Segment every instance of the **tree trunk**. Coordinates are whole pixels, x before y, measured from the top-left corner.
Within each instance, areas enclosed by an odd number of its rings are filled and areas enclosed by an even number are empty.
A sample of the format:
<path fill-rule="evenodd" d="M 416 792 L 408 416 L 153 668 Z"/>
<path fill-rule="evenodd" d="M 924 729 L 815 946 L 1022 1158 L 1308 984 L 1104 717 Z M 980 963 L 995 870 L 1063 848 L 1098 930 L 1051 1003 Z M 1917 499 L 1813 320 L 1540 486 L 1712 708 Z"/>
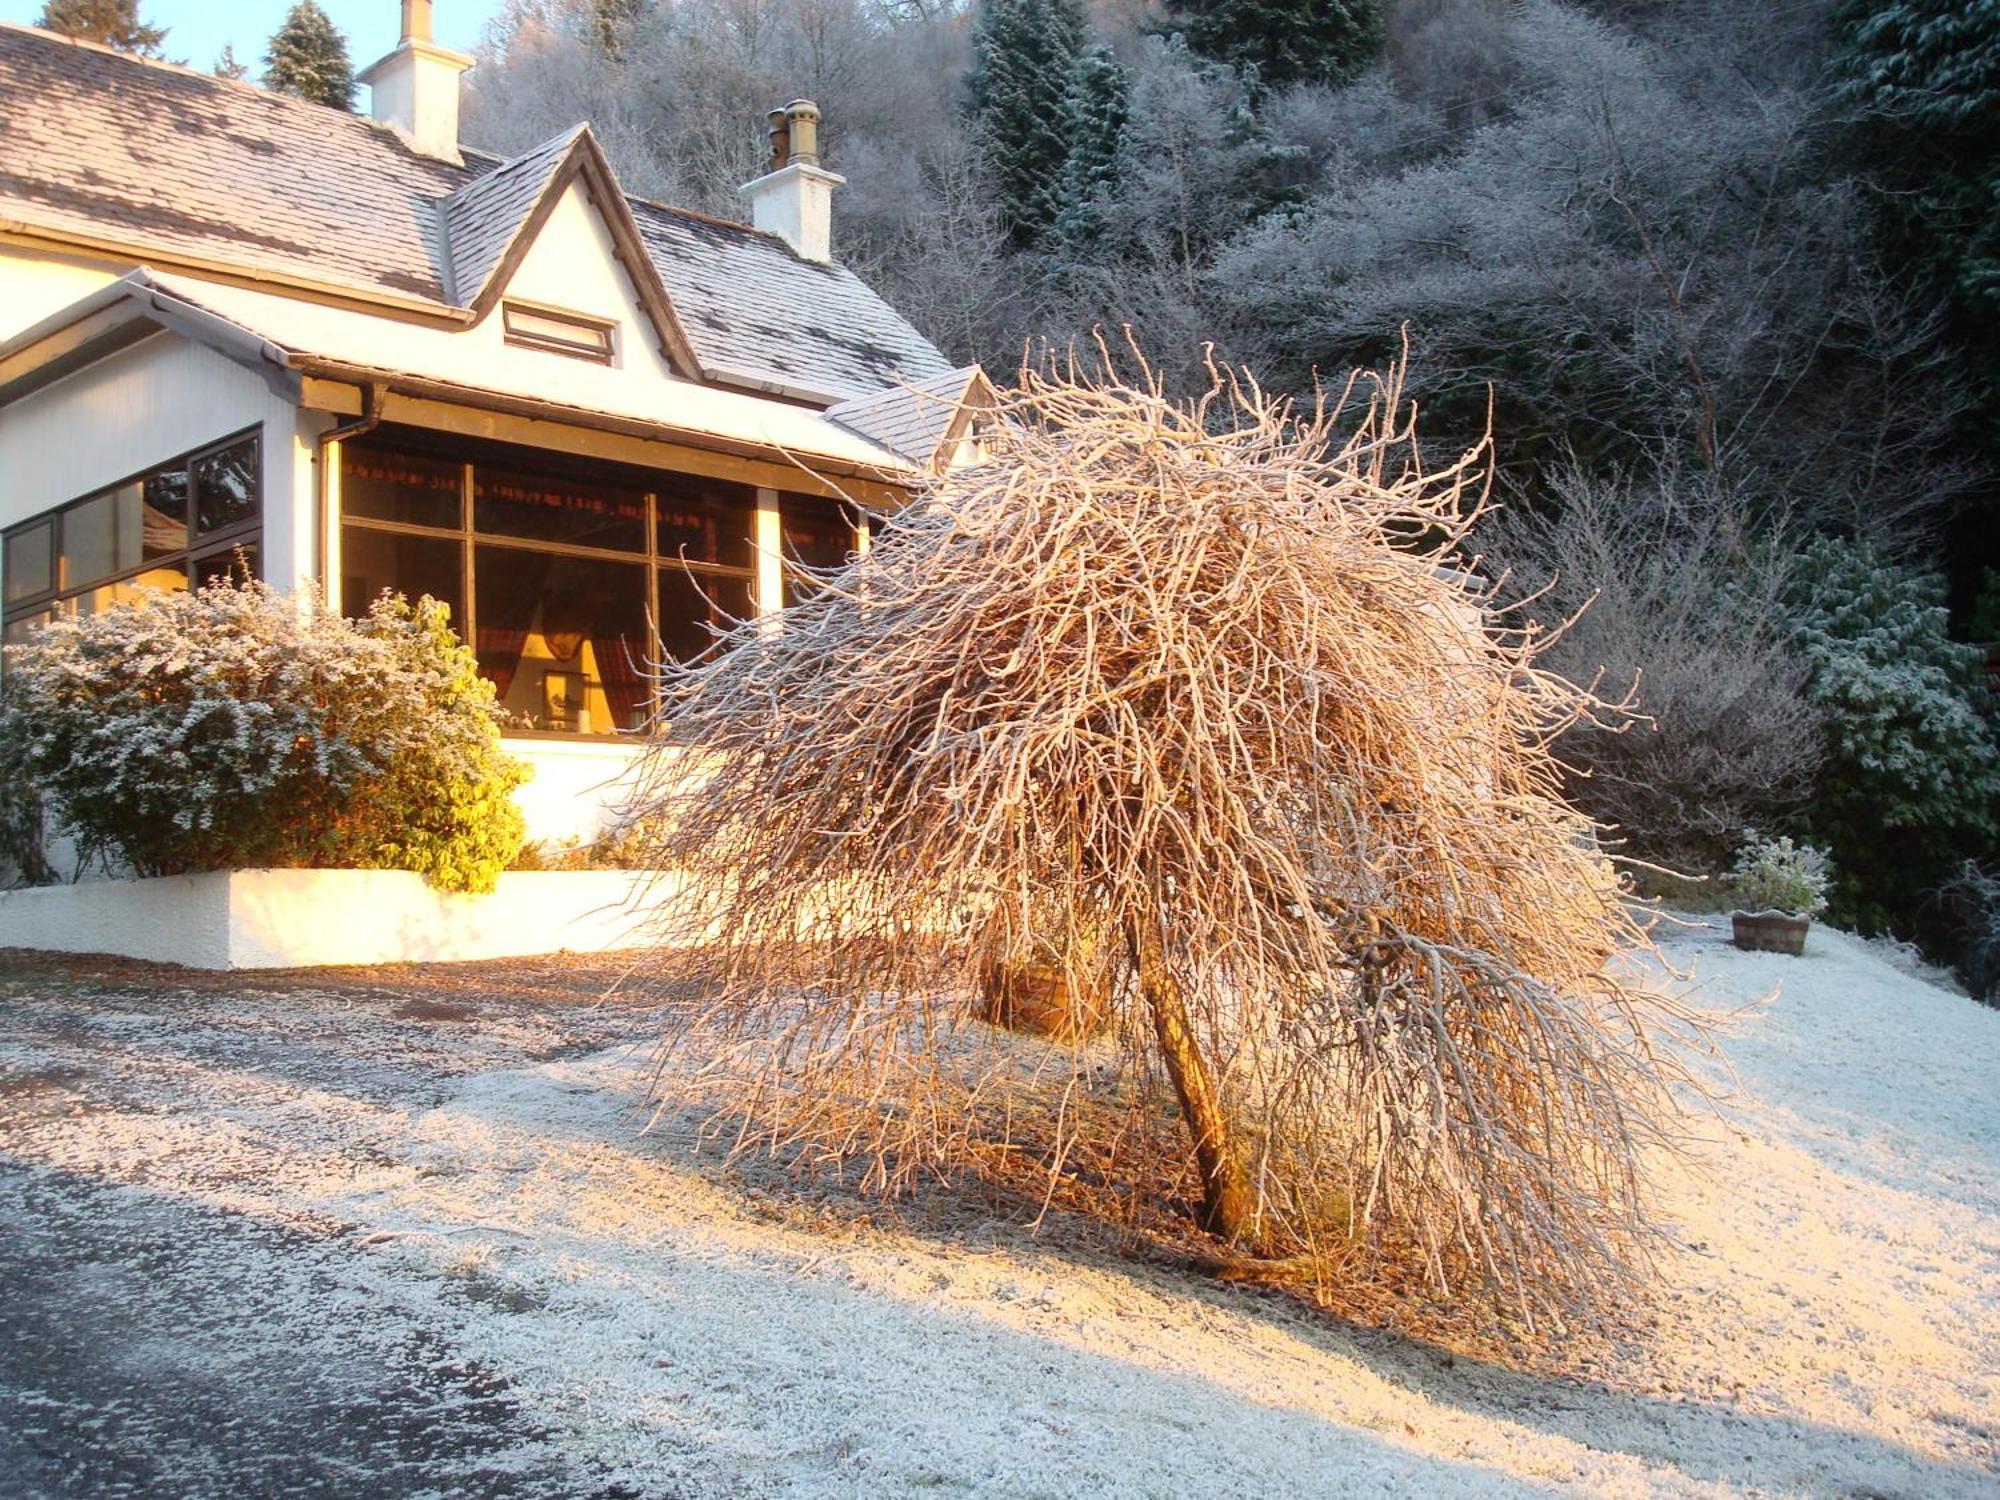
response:
<path fill-rule="evenodd" d="M 1157 941 L 1148 933 L 1135 943 L 1141 993 L 1152 1013 L 1157 1040 L 1189 1132 L 1204 1194 L 1201 1227 L 1231 1243 L 1242 1238 L 1251 1215 L 1253 1196 L 1248 1178 L 1236 1155 L 1232 1133 L 1196 1037 L 1179 984 L 1167 970 Z"/>

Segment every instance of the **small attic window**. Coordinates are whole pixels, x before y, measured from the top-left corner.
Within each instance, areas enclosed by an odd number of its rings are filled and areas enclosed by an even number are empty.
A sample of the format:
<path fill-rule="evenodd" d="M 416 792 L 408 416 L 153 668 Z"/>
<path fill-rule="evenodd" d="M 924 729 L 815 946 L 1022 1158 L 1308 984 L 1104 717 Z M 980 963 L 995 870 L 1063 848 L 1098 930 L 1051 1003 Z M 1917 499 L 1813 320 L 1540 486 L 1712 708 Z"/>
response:
<path fill-rule="evenodd" d="M 508 301 L 502 307 L 504 336 L 506 343 L 611 364 L 614 357 L 613 322 L 573 312 Z"/>

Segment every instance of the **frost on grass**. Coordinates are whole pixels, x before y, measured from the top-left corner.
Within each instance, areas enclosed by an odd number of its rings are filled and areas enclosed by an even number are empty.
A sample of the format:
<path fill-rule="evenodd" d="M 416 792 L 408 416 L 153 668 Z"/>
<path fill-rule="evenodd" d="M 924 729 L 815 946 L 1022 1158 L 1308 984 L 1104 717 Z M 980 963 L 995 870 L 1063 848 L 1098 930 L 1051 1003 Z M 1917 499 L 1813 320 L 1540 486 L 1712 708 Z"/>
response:
<path fill-rule="evenodd" d="M 1560 801 L 1550 739 L 1580 717 L 1618 712 L 1537 667 L 1535 639 L 1497 627 L 1488 593 L 1440 565 L 1480 515 L 1485 450 L 1426 473 L 1395 372 L 1303 414 L 1226 371 L 1198 402 L 1172 403 L 1143 371 L 1130 381 L 1103 370 L 1029 373 L 1001 410 L 986 463 L 941 477 L 847 570 L 810 576 L 820 591 L 771 631 L 747 621 L 710 662 L 673 671 L 635 814 L 655 831 L 654 864 L 687 875 L 660 911 L 660 936 L 695 948 L 697 995 L 673 1033 L 704 1065 L 662 1075 L 750 1146 L 859 1162 L 877 1189 L 970 1169 L 1079 1186 L 1092 1207 L 1159 1226 L 1184 1198 L 1228 1265 L 1348 1287 L 1391 1272 L 1449 1299 L 1472 1290 L 1524 1323 L 1555 1327 L 1632 1290 L 1649 1242 L 1640 1152 L 1672 1129 L 1675 1064 L 1658 1043 L 1683 1017 L 1611 958 L 1646 943 L 1587 820 Z M 1024 974 L 1102 1011 L 1119 1085 L 1083 1088 L 1082 1042 L 1025 1053 L 982 1027 L 974 996 L 998 974 Z"/>

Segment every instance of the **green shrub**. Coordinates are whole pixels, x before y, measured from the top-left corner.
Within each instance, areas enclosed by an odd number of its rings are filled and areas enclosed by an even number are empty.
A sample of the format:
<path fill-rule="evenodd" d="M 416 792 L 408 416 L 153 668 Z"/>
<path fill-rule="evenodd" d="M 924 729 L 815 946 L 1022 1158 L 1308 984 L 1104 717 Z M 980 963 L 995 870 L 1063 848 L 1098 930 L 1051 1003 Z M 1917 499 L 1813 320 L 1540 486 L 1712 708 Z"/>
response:
<path fill-rule="evenodd" d="M 1895 927 L 1909 934 L 1921 920 L 1925 895 L 1942 884 L 1961 861 L 1991 847 L 2000 792 L 2000 749 L 1986 711 L 1982 651 L 1949 638 L 1942 576 L 1896 565 L 1870 543 L 1822 539 L 1808 548 L 1789 599 L 1798 646 L 1811 668 L 1806 693 L 1824 714 L 1827 755 L 1805 823 L 1817 841 L 1829 846 L 1838 868 L 1832 908 L 1836 918 L 1869 931 Z"/>
<path fill-rule="evenodd" d="M 1749 831 L 1725 883 L 1739 910 L 1750 912 L 1778 911 L 1792 916 L 1815 917 L 1825 909 L 1832 876 L 1826 854 L 1809 844 L 1797 843 L 1788 836 L 1771 838 Z"/>
<path fill-rule="evenodd" d="M 54 831 L 73 837 L 83 859 L 108 858 L 143 876 L 252 866 L 405 868 L 444 890 L 488 891 L 522 842 L 523 820 L 510 795 L 527 770 L 501 751 L 494 694 L 450 629 L 446 605 L 383 598 L 362 621 L 349 622 L 315 598 L 282 596 L 263 584 L 216 581 L 198 592 L 151 594 L 98 615 L 57 620 L 8 653 L 0 694 L 0 824 L 38 801 Z"/>

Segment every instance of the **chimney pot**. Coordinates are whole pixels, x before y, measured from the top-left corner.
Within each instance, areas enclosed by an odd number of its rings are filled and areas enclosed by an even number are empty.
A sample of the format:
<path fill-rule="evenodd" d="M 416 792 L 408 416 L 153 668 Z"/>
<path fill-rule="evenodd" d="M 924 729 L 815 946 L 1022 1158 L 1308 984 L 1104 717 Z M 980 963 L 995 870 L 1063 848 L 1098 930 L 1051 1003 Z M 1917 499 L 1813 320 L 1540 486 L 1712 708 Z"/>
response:
<path fill-rule="evenodd" d="M 771 154 L 768 170 L 775 171 L 787 165 L 790 159 L 790 145 L 788 115 L 784 109 L 773 109 L 767 115 L 769 139 Z"/>
<path fill-rule="evenodd" d="M 821 116 L 818 106 L 810 100 L 796 99 L 786 105 L 783 112 L 787 122 L 790 161 L 813 165 L 819 163 L 818 130 Z"/>
<path fill-rule="evenodd" d="M 818 132 L 821 114 L 811 100 L 797 99 L 766 114 L 771 150 L 769 170 L 740 189 L 750 201 L 754 226 L 783 237 L 801 257 L 823 263 L 831 261 L 831 195 L 846 180 L 820 166 Z"/>
<path fill-rule="evenodd" d="M 402 0 L 402 42 L 417 41 L 429 42 L 433 40 L 432 0 Z"/>

